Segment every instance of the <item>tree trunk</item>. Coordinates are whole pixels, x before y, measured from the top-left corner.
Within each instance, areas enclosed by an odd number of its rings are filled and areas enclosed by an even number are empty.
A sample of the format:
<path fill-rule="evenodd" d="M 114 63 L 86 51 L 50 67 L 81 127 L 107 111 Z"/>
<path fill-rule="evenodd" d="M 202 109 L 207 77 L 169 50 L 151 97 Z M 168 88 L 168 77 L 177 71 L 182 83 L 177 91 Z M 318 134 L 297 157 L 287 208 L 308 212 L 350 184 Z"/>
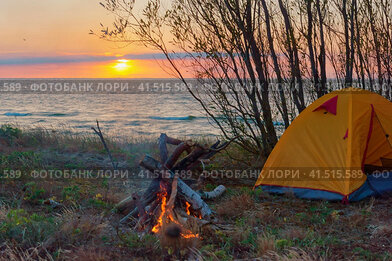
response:
<path fill-rule="evenodd" d="M 314 52 L 313 41 L 313 18 L 312 5 L 312 1 L 308 0 L 306 10 L 307 8 L 307 15 L 308 21 L 307 19 L 308 24 L 307 31 L 308 31 L 306 36 L 308 45 L 309 53 L 309 57 L 314 85 L 317 92 L 319 98 L 320 96 L 319 75 L 317 65 Z"/>
<path fill-rule="evenodd" d="M 294 35 L 293 29 L 291 25 L 289 13 L 283 3 L 282 0 L 278 0 L 279 6 L 283 17 L 286 30 L 287 37 L 287 41 L 289 56 L 291 67 L 291 72 L 294 80 L 293 84 L 298 85 L 298 91 L 294 85 L 293 92 L 293 96 L 298 112 L 301 113 L 306 107 L 304 98 L 303 85 L 299 62 L 298 49 L 297 42 Z"/>
<path fill-rule="evenodd" d="M 326 69 L 326 53 L 325 42 L 324 29 L 324 25 L 323 21 L 324 19 L 322 15 L 320 3 L 320 0 L 316 0 L 316 7 L 318 15 L 319 22 L 320 40 L 320 51 L 319 60 L 321 75 L 321 89 L 319 93 L 318 91 L 318 99 L 322 96 L 327 92 L 326 87 L 327 80 Z"/>
<path fill-rule="evenodd" d="M 286 99 L 284 91 L 283 80 L 277 57 L 275 50 L 273 37 L 271 31 L 271 29 L 270 14 L 267 6 L 265 0 L 261 0 L 265 16 L 268 44 L 269 42 L 269 47 L 274 66 L 274 70 L 276 74 L 279 91 L 279 93 L 282 105 L 282 117 L 284 121 L 285 126 L 286 130 L 290 124 Z"/>

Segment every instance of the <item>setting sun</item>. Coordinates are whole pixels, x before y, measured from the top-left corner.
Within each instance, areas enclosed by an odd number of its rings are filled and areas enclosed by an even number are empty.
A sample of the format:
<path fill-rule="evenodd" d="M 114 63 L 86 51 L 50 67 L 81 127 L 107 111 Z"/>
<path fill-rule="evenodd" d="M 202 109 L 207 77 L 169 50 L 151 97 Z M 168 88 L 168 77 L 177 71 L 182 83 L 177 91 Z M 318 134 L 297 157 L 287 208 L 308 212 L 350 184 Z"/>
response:
<path fill-rule="evenodd" d="M 116 63 L 115 63 L 113 67 L 116 71 L 120 72 L 124 72 L 128 70 L 131 67 L 129 63 L 130 61 L 126 59 L 120 59 L 116 61 L 118 62 Z"/>

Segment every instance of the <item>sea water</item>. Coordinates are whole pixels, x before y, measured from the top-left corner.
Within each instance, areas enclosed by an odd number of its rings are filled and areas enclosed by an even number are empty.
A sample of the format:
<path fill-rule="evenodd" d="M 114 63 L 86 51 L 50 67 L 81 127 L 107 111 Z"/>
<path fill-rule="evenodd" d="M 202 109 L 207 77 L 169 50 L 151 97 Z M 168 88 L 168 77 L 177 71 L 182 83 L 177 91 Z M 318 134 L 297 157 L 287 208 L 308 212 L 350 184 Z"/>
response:
<path fill-rule="evenodd" d="M 49 129 L 62 129 L 85 133 L 91 132 L 91 128 L 99 121 L 102 129 L 106 133 L 112 135 L 136 137 L 141 136 L 149 136 L 154 137 L 164 132 L 172 136 L 182 137 L 189 136 L 214 136 L 219 134 L 219 129 L 214 126 L 208 118 L 198 102 L 176 80 L 138 79 L 123 80 L 115 79 L 0 79 L 0 124 L 15 124 L 23 128 L 43 127 Z M 71 86 L 87 86 L 91 85 L 91 91 L 68 91 Z M 113 87 L 121 86 L 117 89 Z M 53 87 L 50 92 L 49 87 Z"/>

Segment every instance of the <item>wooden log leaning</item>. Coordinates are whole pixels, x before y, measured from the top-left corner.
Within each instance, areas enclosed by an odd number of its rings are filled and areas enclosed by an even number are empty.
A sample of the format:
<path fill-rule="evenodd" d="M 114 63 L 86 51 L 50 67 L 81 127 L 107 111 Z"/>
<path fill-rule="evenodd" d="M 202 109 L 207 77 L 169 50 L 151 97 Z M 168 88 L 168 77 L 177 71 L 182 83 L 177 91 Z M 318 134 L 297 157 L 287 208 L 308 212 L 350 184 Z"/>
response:
<path fill-rule="evenodd" d="M 159 144 L 160 158 L 162 163 L 166 162 L 168 158 L 168 152 L 166 144 L 167 144 L 167 138 L 168 138 L 166 134 L 164 133 L 163 132 L 160 136 L 159 140 Z"/>
<path fill-rule="evenodd" d="M 177 146 L 183 142 L 182 140 L 177 139 L 167 136 L 166 137 L 166 143 L 168 144 Z M 191 151 L 191 147 L 190 147 L 185 150 L 189 153 L 187 154 L 191 153 L 192 149 Z M 184 141 L 187 142 L 191 142 L 189 139 L 188 141 Z"/>
<path fill-rule="evenodd" d="M 120 211 L 125 208 L 129 201 L 132 200 L 135 202 L 136 207 L 120 220 L 120 223 L 124 223 L 128 221 L 132 217 L 136 217 L 137 215 L 141 216 L 145 213 L 140 213 L 139 209 L 142 209 L 147 206 L 151 203 L 156 200 L 157 196 L 157 192 L 159 191 L 160 187 L 160 179 L 157 178 L 152 180 L 149 186 L 143 195 L 141 199 L 138 199 L 139 202 L 137 202 L 137 198 L 133 195 L 122 201 L 114 208 Z"/>
<path fill-rule="evenodd" d="M 199 158 L 207 153 L 206 149 L 200 146 L 196 146 L 196 148 L 188 155 L 180 161 L 173 167 L 173 171 L 182 170 L 186 170 L 188 166 L 194 163 L 201 164 L 198 161 Z"/>
<path fill-rule="evenodd" d="M 178 144 L 182 143 L 182 141 L 178 139 L 173 138 L 166 136 L 166 140 L 168 144 L 175 145 L 180 145 Z"/>
<path fill-rule="evenodd" d="M 232 141 L 226 142 L 219 146 L 220 142 L 221 141 L 217 141 L 216 143 L 211 146 L 208 150 L 195 161 L 190 164 L 187 165 L 186 170 L 193 170 L 198 167 L 200 166 L 200 164 L 203 160 L 207 160 L 211 158 L 221 151 L 222 150 L 226 148 Z"/>
<path fill-rule="evenodd" d="M 180 143 L 173 152 L 171 156 L 165 161 L 165 168 L 167 169 L 171 169 L 176 162 L 184 151 L 189 151 L 189 150 L 193 145 L 193 143 L 189 141 L 185 141 L 185 142 Z"/>
<path fill-rule="evenodd" d="M 167 203 L 167 210 L 173 213 L 173 211 L 177 194 L 178 190 L 178 174 L 175 174 L 172 183 L 172 187 L 170 197 Z"/>

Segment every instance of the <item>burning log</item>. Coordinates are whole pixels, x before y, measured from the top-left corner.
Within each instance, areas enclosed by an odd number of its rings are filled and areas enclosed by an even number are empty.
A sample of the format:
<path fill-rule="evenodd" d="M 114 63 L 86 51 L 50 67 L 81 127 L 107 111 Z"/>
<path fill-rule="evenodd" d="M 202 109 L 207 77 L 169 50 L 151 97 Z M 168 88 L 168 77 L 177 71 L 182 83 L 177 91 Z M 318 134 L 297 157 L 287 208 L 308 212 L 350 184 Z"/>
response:
<path fill-rule="evenodd" d="M 166 236 L 172 237 L 176 235 L 183 239 L 198 238 L 198 233 L 189 229 L 195 225 L 199 228 L 209 223 L 212 216 L 212 212 L 208 205 L 202 198 L 209 199 L 219 196 L 225 192 L 226 188 L 223 186 L 218 186 L 214 191 L 201 193 L 201 195 L 186 184 L 179 176 L 184 171 L 192 170 L 200 166 L 203 161 L 207 161 L 217 153 L 227 147 L 231 141 L 222 144 L 218 141 L 210 147 L 200 145 L 189 140 L 183 141 L 169 137 L 165 134 L 161 134 L 159 141 L 159 145 L 160 162 L 147 154 L 138 165 L 157 176 L 151 182 L 148 188 L 142 196 L 134 194 L 132 198 L 120 203 L 118 207 L 132 205 L 134 209 L 119 221 L 123 223 L 133 220 L 135 222 L 134 226 L 140 230 L 156 233 L 160 233 L 166 229 Z M 177 146 L 169 157 L 167 145 L 168 144 Z M 187 155 L 181 159 L 180 158 L 186 151 Z"/>
<path fill-rule="evenodd" d="M 180 193 L 185 197 L 187 201 L 191 203 L 192 207 L 196 210 L 200 210 L 201 214 L 203 218 L 208 218 L 211 216 L 212 212 L 208 205 L 204 202 L 198 193 L 193 190 L 184 182 L 180 179 L 178 179 L 178 186 L 180 190 Z M 141 166 L 146 168 L 146 169 L 154 171 L 158 170 L 162 168 L 161 164 L 153 158 L 147 155 L 146 155 L 140 164 Z M 173 178 L 174 176 L 173 172 L 169 170 L 168 169 L 169 178 Z"/>
<path fill-rule="evenodd" d="M 172 187 L 171 194 L 169 200 L 167 204 L 167 209 L 169 212 L 173 212 L 175 200 L 177 195 L 178 176 L 177 174 L 176 174 L 173 179 L 172 183 Z"/>

